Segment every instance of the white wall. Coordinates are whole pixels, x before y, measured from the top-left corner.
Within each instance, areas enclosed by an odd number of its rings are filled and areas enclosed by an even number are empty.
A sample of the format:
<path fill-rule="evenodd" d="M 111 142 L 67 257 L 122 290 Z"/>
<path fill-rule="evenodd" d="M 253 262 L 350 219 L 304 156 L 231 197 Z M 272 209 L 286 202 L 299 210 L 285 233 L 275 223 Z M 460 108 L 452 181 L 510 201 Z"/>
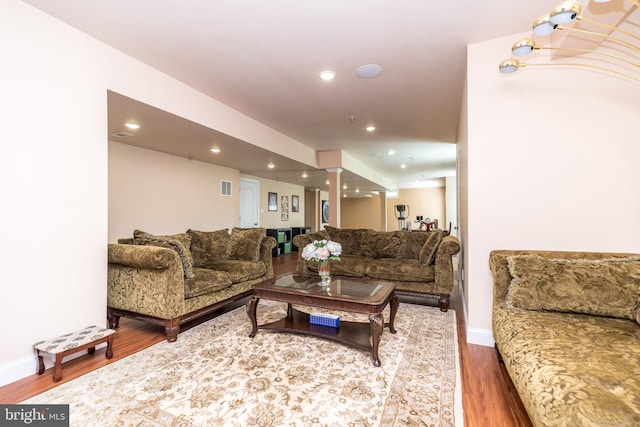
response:
<path fill-rule="evenodd" d="M 144 230 L 152 234 L 173 234 L 185 232 L 189 228 L 208 231 L 239 226 L 239 171 L 210 164 L 110 141 L 109 146 L 109 197 L 108 206 L 109 242 L 117 242 L 118 238 L 131 237 L 134 229 Z M 222 196 L 220 193 L 220 180 L 232 181 L 232 196 Z"/>
<path fill-rule="evenodd" d="M 111 90 L 233 136 L 278 152 L 283 151 L 298 161 L 315 165 L 315 152 L 295 141 L 86 35 L 18 0 L 0 0 L 0 51 L 3 61 L 0 71 L 0 113 L 3 131 L 3 152 L 0 162 L 0 177 L 3 198 L 1 232 L 7 243 L 2 248 L 2 266 L 0 280 L 4 294 L 0 302 L 0 322 L 5 325 L 0 362 L 0 386 L 36 372 L 36 360 L 32 348 L 33 343 L 93 324 L 106 325 L 106 247 L 108 239 L 107 140 L 107 90 Z"/>
<path fill-rule="evenodd" d="M 110 68 L 100 56 L 101 47 L 20 2 L 4 0 L 0 17 L 0 55 L 3 59 L 0 69 L 0 112 L 3 132 L 0 162 L 0 181 L 2 185 L 2 217 L 0 231 L 4 241 L 0 274 L 3 296 L 0 300 L 0 323 L 4 326 L 0 356 L 0 385 L 36 372 L 36 361 L 32 347 L 35 342 L 78 329 L 91 324 L 105 325 L 106 301 L 107 153 L 106 93 L 102 68 Z"/>
<path fill-rule="evenodd" d="M 508 54 L 511 44 L 519 37 L 513 36 L 470 46 L 468 50 L 468 137 L 463 143 L 465 170 L 460 176 L 467 181 L 461 186 L 468 204 L 468 215 L 462 232 L 466 252 L 465 267 L 468 284 L 468 340 L 492 345 L 491 329 L 492 280 L 488 264 L 489 252 L 494 249 L 532 249 L 640 252 L 640 197 L 636 188 L 640 178 L 640 150 L 637 121 L 640 116 L 640 85 L 620 78 L 580 69 L 555 70 L 549 67 L 526 69 L 511 75 L 499 74 L 497 66 Z"/>

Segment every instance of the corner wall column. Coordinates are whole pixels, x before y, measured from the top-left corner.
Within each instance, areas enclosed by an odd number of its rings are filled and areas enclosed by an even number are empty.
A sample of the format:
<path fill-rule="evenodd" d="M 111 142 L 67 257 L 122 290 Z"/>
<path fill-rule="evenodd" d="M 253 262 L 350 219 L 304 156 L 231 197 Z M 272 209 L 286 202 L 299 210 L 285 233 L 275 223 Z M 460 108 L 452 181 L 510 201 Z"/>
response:
<path fill-rule="evenodd" d="M 328 191 L 329 195 L 329 224 L 334 227 L 340 228 L 340 174 L 343 170 L 340 168 L 331 168 L 327 169 L 329 185 Z"/>
<path fill-rule="evenodd" d="M 386 192 L 381 191 L 379 192 L 380 204 L 380 230 L 384 231 L 388 231 L 387 220 L 387 201 Z"/>

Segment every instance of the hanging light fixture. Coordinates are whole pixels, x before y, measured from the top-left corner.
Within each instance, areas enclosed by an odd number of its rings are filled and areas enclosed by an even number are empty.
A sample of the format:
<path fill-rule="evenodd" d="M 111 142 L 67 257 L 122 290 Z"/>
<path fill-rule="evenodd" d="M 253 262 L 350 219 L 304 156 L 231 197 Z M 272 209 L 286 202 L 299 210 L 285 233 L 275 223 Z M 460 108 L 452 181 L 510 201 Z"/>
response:
<path fill-rule="evenodd" d="M 527 38 L 516 42 L 512 47 L 512 53 L 516 56 L 528 55 L 536 50 L 548 50 L 570 54 L 572 57 L 563 57 L 563 62 L 556 61 L 525 63 L 514 58 L 507 59 L 499 65 L 499 71 L 503 73 L 512 73 L 527 66 L 564 66 L 589 68 L 640 81 L 640 36 L 619 26 L 640 6 L 639 0 L 626 0 L 633 5 L 626 8 L 617 8 L 615 12 L 624 12 L 624 16 L 616 26 L 586 18 L 582 14 L 582 5 L 577 1 L 571 0 L 562 2 L 552 9 L 550 13 L 539 18 L 534 22 L 532 27 L 534 36 L 547 36 L 557 31 L 567 31 L 578 36 L 574 41 L 578 41 L 582 45 L 553 46 L 539 45 L 531 39 Z M 587 28 L 573 26 L 577 22 L 582 22 L 604 28 L 606 32 L 593 31 Z M 596 3 L 605 3 L 610 0 L 592 0 Z M 578 57 L 585 62 L 577 61 Z M 597 48 L 590 48 L 595 44 Z"/>

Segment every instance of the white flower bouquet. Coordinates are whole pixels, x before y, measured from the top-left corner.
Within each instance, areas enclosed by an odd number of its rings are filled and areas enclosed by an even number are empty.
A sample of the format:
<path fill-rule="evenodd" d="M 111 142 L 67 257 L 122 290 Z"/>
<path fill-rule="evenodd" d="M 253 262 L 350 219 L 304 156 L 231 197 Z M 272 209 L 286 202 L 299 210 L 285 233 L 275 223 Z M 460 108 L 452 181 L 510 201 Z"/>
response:
<path fill-rule="evenodd" d="M 306 245 L 303 249 L 301 256 L 306 260 L 324 261 L 331 260 L 339 261 L 342 250 L 341 244 L 337 242 L 329 240 L 315 240 L 315 241 Z"/>

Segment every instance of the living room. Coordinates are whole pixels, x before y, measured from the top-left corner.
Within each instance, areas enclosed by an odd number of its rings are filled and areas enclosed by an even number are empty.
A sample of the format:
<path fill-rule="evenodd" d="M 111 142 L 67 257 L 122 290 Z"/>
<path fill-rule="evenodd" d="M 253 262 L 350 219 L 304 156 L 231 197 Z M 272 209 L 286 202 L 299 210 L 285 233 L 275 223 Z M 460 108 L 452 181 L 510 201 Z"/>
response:
<path fill-rule="evenodd" d="M 109 240 L 109 172 L 107 130 L 107 91 L 112 90 L 215 129 L 221 129 L 240 138 L 263 141 L 266 146 L 301 148 L 299 143 L 63 23 L 18 0 L 4 0 L 0 20 L 3 57 L 11 59 L 11 65 L 1 69 L 3 117 L 5 121 L 5 150 L 1 169 L 4 195 L 2 233 L 12 243 L 3 250 L 5 261 L 1 278 L 7 293 L 0 304 L 3 323 L 16 325 L 5 330 L 5 342 L 0 361 L 3 385 L 34 373 L 33 342 L 90 324 L 105 324 L 106 247 Z M 566 70 L 524 71 L 512 77 L 499 74 L 496 69 L 518 34 L 468 45 L 465 89 L 458 136 L 461 259 L 468 342 L 492 346 L 491 327 L 492 281 L 488 263 L 490 250 L 529 248 L 595 251 L 640 252 L 640 199 L 635 194 L 632 183 L 640 181 L 640 146 L 637 142 L 638 84 L 606 75 Z M 36 243 L 41 254 L 35 268 L 31 254 Z M 165 224 L 149 224 L 161 232 Z"/>

